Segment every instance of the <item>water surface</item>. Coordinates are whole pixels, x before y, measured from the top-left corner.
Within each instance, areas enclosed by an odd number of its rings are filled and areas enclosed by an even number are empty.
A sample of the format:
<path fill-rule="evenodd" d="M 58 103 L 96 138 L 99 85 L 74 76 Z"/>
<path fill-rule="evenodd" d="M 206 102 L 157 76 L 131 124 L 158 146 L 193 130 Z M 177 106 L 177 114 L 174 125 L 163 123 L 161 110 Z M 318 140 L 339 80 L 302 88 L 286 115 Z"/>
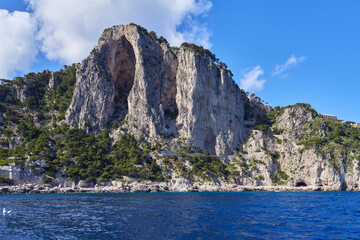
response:
<path fill-rule="evenodd" d="M 360 192 L 242 192 L 240 193 L 130 193 L 108 194 L 30 194 L 0 195 L 0 209 L 5 208 L 13 212 L 8 215 L 0 215 L 0 239 L 330 239 L 358 239 L 360 235 Z"/>

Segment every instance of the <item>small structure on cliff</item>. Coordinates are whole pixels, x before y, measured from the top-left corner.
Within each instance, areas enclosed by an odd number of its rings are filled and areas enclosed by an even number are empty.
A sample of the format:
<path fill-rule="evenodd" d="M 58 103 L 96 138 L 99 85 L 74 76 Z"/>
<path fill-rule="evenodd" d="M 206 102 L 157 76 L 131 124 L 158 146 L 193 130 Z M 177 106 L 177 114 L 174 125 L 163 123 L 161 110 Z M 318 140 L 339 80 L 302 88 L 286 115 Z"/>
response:
<path fill-rule="evenodd" d="M 322 114 L 322 118 L 323 116 L 324 120 L 327 120 L 335 122 L 340 122 L 343 120 L 339 120 L 336 116 L 332 115 L 328 115 Z"/>

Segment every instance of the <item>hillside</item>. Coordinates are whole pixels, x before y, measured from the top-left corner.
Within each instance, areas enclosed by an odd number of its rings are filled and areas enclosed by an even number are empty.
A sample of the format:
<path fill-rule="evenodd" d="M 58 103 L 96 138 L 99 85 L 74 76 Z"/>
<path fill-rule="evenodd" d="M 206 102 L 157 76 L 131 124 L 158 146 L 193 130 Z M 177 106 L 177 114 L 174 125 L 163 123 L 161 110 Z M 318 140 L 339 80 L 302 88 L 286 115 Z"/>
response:
<path fill-rule="evenodd" d="M 194 44 L 184 43 L 179 48 L 170 46 L 165 39 L 135 24 L 107 28 L 100 38 L 98 44 L 81 63 L 66 66 L 58 72 L 44 71 L 40 73 L 31 73 L 13 80 L 2 80 L 0 87 L 0 165 L 15 164 L 31 170 L 31 176 L 12 181 L 17 184 L 26 182 L 51 186 L 117 186 L 119 191 L 224 191 L 248 188 L 279 186 L 317 190 L 354 190 L 359 188 L 359 157 L 360 129 L 344 124 L 325 120 L 308 104 L 297 104 L 285 107 L 273 107 L 264 105 L 258 97 L 249 96 L 234 83 L 230 70 L 210 51 Z M 7 178 L 0 178 L 4 182 L 8 182 Z"/>

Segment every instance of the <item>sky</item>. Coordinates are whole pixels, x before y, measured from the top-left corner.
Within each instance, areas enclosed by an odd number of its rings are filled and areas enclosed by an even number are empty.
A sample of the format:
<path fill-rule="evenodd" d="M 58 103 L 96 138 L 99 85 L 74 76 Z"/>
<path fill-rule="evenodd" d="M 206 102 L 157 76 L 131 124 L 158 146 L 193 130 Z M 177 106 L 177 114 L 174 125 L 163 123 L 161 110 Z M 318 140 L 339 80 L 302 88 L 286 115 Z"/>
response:
<path fill-rule="evenodd" d="M 298 102 L 309 103 L 320 113 L 335 115 L 341 120 L 360 122 L 359 92 L 360 86 L 360 1 L 354 0 L 279 0 L 275 1 L 259 0 L 100 0 L 0 0 L 0 78 L 10 79 L 31 72 L 37 72 L 45 69 L 58 70 L 64 65 L 79 62 L 88 55 L 105 28 L 115 25 L 134 22 L 154 31 L 168 39 L 171 45 L 180 45 L 182 41 L 192 42 L 210 49 L 222 61 L 226 63 L 234 74 L 234 80 L 242 88 L 249 92 L 254 93 L 272 106 L 287 106 Z"/>

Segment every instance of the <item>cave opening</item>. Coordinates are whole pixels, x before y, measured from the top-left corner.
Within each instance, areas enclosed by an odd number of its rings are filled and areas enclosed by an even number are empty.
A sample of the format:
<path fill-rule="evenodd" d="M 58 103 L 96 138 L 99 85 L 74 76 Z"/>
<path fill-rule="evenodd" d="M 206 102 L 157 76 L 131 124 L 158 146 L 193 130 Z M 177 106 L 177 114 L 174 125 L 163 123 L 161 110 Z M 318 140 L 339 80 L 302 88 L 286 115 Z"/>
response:
<path fill-rule="evenodd" d="M 122 36 L 120 39 L 109 44 L 108 65 L 110 71 L 114 82 L 114 92 L 113 101 L 115 105 L 115 110 L 119 110 L 125 114 L 127 113 L 128 107 L 127 99 L 134 83 L 136 59 L 134 50 L 132 44 L 127 40 L 125 36 Z"/>
<path fill-rule="evenodd" d="M 296 187 L 307 187 L 307 184 L 304 182 L 297 182 Z"/>

